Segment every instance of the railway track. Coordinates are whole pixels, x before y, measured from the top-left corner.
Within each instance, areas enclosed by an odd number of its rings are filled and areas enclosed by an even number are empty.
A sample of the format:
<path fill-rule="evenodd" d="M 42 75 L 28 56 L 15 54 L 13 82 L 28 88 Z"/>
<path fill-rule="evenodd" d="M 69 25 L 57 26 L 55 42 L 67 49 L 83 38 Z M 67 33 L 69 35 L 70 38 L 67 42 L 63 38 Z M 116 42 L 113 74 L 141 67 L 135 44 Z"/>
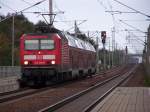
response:
<path fill-rule="evenodd" d="M 91 104 L 82 111 L 83 112 L 89 112 L 100 102 L 107 96 L 111 93 L 109 92 L 111 92 L 117 87 L 124 84 L 124 83 L 130 79 L 133 75 L 130 74 L 133 73 L 137 67 L 138 66 L 135 67 L 125 74 L 126 76 L 119 82 L 107 91 L 100 97 L 97 99 Z"/>
<path fill-rule="evenodd" d="M 48 112 L 52 111 L 59 112 L 90 112 L 93 108 L 94 107 L 101 101 L 112 91 L 118 86 L 121 84 L 131 76 L 130 74 L 134 71 L 136 67 L 135 67 L 128 71 L 122 75 L 120 74 L 111 78 L 108 79 L 90 88 L 67 98 L 55 104 L 45 108 L 39 111 L 40 112 Z"/>
<path fill-rule="evenodd" d="M 9 101 L 16 100 L 23 97 L 37 93 L 41 91 L 42 90 L 32 89 L 30 88 L 26 88 L 22 90 L 19 90 L 10 94 L 5 95 L 1 96 L 0 97 L 0 103 L 8 102 Z"/>
<path fill-rule="evenodd" d="M 94 78 L 87 78 L 75 81 L 72 82 L 72 81 L 66 83 L 60 84 L 58 86 L 46 88 L 38 89 L 38 91 L 32 93 L 32 91 L 26 94 L 19 97 L 14 95 L 14 97 L 12 94 L 13 99 L 12 100 L 10 96 L 10 99 L 5 100 L 4 99 L 2 103 L 0 103 L 0 109 L 4 109 L 1 111 L 8 112 L 9 112 L 9 109 L 7 108 L 11 108 L 15 109 L 12 111 L 18 112 L 23 110 L 25 111 L 32 112 L 36 112 L 45 107 L 49 105 L 52 105 L 59 101 L 68 97 L 69 96 L 73 95 L 94 85 L 97 85 L 98 82 L 101 82 L 105 80 L 107 84 L 107 82 L 110 78 L 110 77 L 114 76 L 113 78 L 117 77 L 118 76 L 114 74 L 119 74 L 119 76 L 121 72 L 126 72 L 129 67 L 117 67 L 120 69 L 116 69 L 110 71 L 112 72 L 107 72 L 103 75 L 96 75 L 92 77 Z M 19 108 L 16 108 L 17 107 Z"/>
<path fill-rule="evenodd" d="M 31 88 L 22 88 L 18 90 L 6 93 L 4 93 L 0 94 L 0 103 L 2 103 L 7 102 L 12 100 L 16 100 L 23 97 L 39 93 L 45 91 L 46 91 L 53 88 L 53 87 L 62 86 L 64 85 L 62 84 L 55 84 L 50 87 L 47 87 L 35 89 Z M 124 67 L 114 67 L 114 68 L 104 72 L 99 73 L 102 74 L 106 74 L 118 72 L 119 70 L 123 68 Z M 95 75 L 92 76 L 94 77 L 98 77 L 101 75 L 97 74 Z M 69 84 L 71 83 L 69 82 L 67 82 L 65 83 L 63 84 Z M 76 81 L 75 79 L 73 82 L 70 82 L 72 83 Z M 85 79 L 80 79 L 83 80 Z M 77 81 L 79 81 L 78 79 Z"/>

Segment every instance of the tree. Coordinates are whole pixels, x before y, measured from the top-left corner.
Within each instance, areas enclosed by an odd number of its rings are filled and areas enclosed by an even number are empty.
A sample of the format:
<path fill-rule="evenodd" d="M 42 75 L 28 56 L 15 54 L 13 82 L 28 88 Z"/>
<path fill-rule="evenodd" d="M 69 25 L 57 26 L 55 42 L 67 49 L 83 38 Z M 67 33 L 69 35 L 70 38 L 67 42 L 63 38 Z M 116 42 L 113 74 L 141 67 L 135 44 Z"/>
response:
<path fill-rule="evenodd" d="M 10 42 L 8 38 L 6 38 L 6 35 L 1 33 L 0 36 L 0 66 L 3 66 L 10 65 L 11 59 L 11 47 Z"/>
<path fill-rule="evenodd" d="M 2 15 L 0 15 L 1 18 L 5 18 L 10 17 L 10 18 L 2 22 L 0 22 L 0 65 L 11 65 L 11 54 L 12 38 L 12 19 L 11 14 L 7 14 L 7 16 L 6 17 Z M 29 21 L 28 20 L 23 14 L 18 14 L 20 15 L 15 15 L 15 19 L 14 23 L 15 29 L 15 47 L 14 51 L 15 59 L 14 58 L 15 62 L 15 65 L 18 65 L 19 63 L 19 41 L 22 34 L 26 33 L 30 33 L 34 32 L 34 27 L 35 27 L 33 23 Z"/>

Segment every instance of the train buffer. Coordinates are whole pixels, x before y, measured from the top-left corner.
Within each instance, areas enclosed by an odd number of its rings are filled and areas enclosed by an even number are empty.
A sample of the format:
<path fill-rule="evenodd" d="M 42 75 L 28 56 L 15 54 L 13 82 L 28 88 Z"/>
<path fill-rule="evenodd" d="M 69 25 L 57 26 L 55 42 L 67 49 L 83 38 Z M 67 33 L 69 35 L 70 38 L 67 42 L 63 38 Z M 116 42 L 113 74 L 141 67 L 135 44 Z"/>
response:
<path fill-rule="evenodd" d="M 110 112 L 150 112 L 150 105 L 149 107 L 150 101 L 150 88 L 144 87 L 119 87 L 117 88 L 103 100 L 97 105 L 95 107 L 91 112 L 107 112 L 105 111 Z"/>

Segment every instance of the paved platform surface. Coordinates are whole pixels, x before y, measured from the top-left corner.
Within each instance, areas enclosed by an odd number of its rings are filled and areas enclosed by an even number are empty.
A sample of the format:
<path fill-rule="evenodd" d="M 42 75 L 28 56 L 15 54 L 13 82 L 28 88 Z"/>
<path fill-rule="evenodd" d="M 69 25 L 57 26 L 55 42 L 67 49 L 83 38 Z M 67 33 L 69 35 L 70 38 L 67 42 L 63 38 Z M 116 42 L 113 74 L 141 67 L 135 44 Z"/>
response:
<path fill-rule="evenodd" d="M 101 102 L 90 112 L 150 112 L 150 88 L 146 87 L 118 87 Z"/>
<path fill-rule="evenodd" d="M 0 78 L 0 93 L 8 92 L 13 91 L 19 89 L 19 83 L 18 82 L 19 76 L 11 76 L 13 77 Z"/>

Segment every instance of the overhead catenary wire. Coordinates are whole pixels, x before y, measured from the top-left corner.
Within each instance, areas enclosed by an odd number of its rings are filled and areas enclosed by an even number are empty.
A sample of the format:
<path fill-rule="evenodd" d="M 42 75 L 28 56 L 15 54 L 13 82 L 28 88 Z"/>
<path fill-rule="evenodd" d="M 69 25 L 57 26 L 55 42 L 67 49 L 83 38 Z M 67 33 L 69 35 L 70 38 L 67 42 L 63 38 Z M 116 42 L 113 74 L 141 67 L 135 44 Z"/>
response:
<path fill-rule="evenodd" d="M 115 17 L 113 12 L 111 12 L 112 17 L 114 25 L 115 28 Z M 113 11 L 112 6 L 109 1 L 110 0 L 107 0 L 109 6 L 111 11 Z"/>
<path fill-rule="evenodd" d="M 27 10 L 42 3 L 47 0 L 43 0 L 41 1 L 40 1 L 30 6 L 25 8 L 20 11 L 13 13 L 12 16 L 7 17 L 1 20 L 0 22 L 2 22 L 12 17 L 16 14 L 22 13 L 22 12 Z"/>
<path fill-rule="evenodd" d="M 40 4 L 45 1 L 47 0 L 43 0 L 41 1 L 36 3 L 18 12 L 19 13 L 20 13 L 31 8 Z"/>
<path fill-rule="evenodd" d="M 147 33 L 143 31 L 131 25 L 130 25 L 127 23 L 121 20 L 119 21 L 121 22 L 134 29 L 142 33 Z"/>
<path fill-rule="evenodd" d="M 106 10 L 108 9 L 103 3 L 102 1 L 98 0 L 97 0 L 100 5 Z"/>
<path fill-rule="evenodd" d="M 136 19 L 138 20 L 123 20 L 121 21 L 125 21 L 138 22 L 149 22 L 150 20 L 148 19 L 144 19 L 146 20 L 142 19 L 144 20 L 140 19 L 142 20 L 138 19 L 140 20 Z"/>
<path fill-rule="evenodd" d="M 136 51 L 137 51 L 137 48 L 139 50 L 141 48 L 142 50 L 141 51 L 143 50 L 143 47 L 139 47 L 139 45 L 141 45 L 144 46 L 145 45 L 145 41 L 142 40 L 142 39 L 139 38 L 137 35 L 135 35 L 133 32 L 130 32 L 129 30 L 127 30 L 130 33 L 130 37 L 132 37 L 132 38 L 129 38 L 129 41 L 128 44 L 130 44 L 128 45 L 129 48 L 129 45 L 131 45 L 132 48 Z M 138 42 L 139 44 L 135 44 L 134 42 Z M 131 41 L 131 40 L 134 40 L 134 41 Z M 131 34 L 133 35 L 131 36 Z M 138 48 L 139 47 L 139 48 Z"/>
<path fill-rule="evenodd" d="M 30 13 L 39 14 L 48 13 L 50 12 L 44 12 L 36 11 L 30 12 L 32 11 L 27 12 L 29 11 L 25 12 L 25 11 L 21 13 Z"/>
<path fill-rule="evenodd" d="M 118 18 L 117 20 L 116 17 L 113 15 L 116 13 L 112 12 L 113 8 L 112 10 L 112 6 L 110 2 L 110 1 L 107 0 L 107 3 L 109 6 L 109 10 L 111 10 L 110 14 L 111 14 L 114 28 L 114 29 L 116 33 L 116 28 Z M 100 5 L 104 8 L 105 12 L 106 12 L 107 9 L 108 11 L 108 8 L 104 5 L 102 1 L 98 0 L 97 0 Z M 114 38 L 113 40 L 112 38 L 113 43 L 112 47 L 115 43 L 114 42 Z M 118 26 L 119 26 L 119 25 L 118 24 Z"/>
<path fill-rule="evenodd" d="M 104 11 L 107 12 L 111 13 L 109 12 L 116 14 L 129 13 L 138 13 L 136 12 L 131 12 L 127 11 L 129 12 L 125 11 Z"/>
<path fill-rule="evenodd" d="M 137 31 L 137 30 L 130 30 L 125 28 L 125 27 L 123 31 L 128 31 L 128 33 L 132 34 L 134 36 L 134 39 L 137 39 L 135 41 L 136 41 L 139 43 L 143 46 L 145 44 L 145 41 L 143 41 L 141 38 L 138 37 L 145 37 L 145 36 L 137 36 L 137 35 L 135 35 L 132 31 Z M 132 44 L 132 48 L 137 49 L 137 46 L 133 46 L 132 42 L 133 43 L 133 41 L 131 41 L 132 43 L 128 43 L 128 44 Z M 121 25 L 121 24 L 120 24 Z M 123 27 L 123 26 L 122 27 Z M 139 31 L 138 31 L 139 32 Z M 142 33 L 143 33 L 143 32 Z M 139 45 L 139 44 L 138 44 Z M 140 48 L 141 48 L 141 47 Z"/>
<path fill-rule="evenodd" d="M 126 29 L 122 31 L 127 31 L 127 30 L 121 23 L 120 25 L 120 20 L 115 17 L 115 19 L 113 19 L 113 20 L 115 24 L 114 25 L 116 26 L 118 24 L 119 27 L 124 29 Z M 112 18 L 114 18 L 114 14 L 116 14 L 113 10 L 112 12 L 112 7 L 110 3 L 110 1 L 107 1 L 109 6 L 111 10 L 109 11 L 108 11 L 112 16 Z M 103 8 L 104 6 L 105 11 L 105 13 L 108 9 L 107 7 L 106 9 L 106 5 L 105 7 L 102 1 L 98 0 L 97 0 L 100 4 Z M 136 31 L 144 33 L 146 33 L 142 31 L 136 28 Z M 133 13 L 137 13 L 135 10 L 134 12 L 130 12 Z M 118 33 L 115 34 L 120 35 Z M 133 27 L 129 26 L 132 28 L 133 29 Z M 140 40 L 139 37 L 138 40 Z M 136 36 L 135 38 L 137 38 Z M 118 13 L 119 13 L 119 12 L 118 11 Z M 125 11 L 125 13 L 126 13 L 126 12 Z M 119 22 L 117 22 L 117 21 L 118 21 Z M 135 29 L 135 26 L 134 28 Z M 116 29 L 115 28 L 115 30 L 116 30 Z M 119 30 L 118 29 L 118 31 L 119 31 Z M 119 38 L 118 37 L 118 39 L 119 39 Z M 142 40 L 141 41 L 142 43 Z"/>
<path fill-rule="evenodd" d="M 84 20 L 77 25 L 80 25 L 88 20 Z M 74 28 L 74 26 L 70 28 L 67 30 L 68 31 Z"/>
<path fill-rule="evenodd" d="M 54 5 L 56 9 L 60 12 L 64 12 L 58 8 L 56 1 L 54 1 Z"/>
<path fill-rule="evenodd" d="M 33 4 L 25 0 L 20 0 L 22 1 L 30 6 L 31 5 Z M 41 9 L 39 10 L 46 11 L 40 7 L 36 6 L 36 8 Z"/>
<path fill-rule="evenodd" d="M 114 13 L 112 14 L 125 13 L 139 13 L 136 9 L 136 12 L 134 9 L 134 12 L 127 12 L 115 11 L 106 11 L 104 12 Z M 128 24 L 126 24 L 127 25 L 135 29 L 137 29 L 135 30 L 143 33 L 146 33 Z M 137 38 L 137 39 L 142 41 L 143 42 L 145 41 L 140 40 L 142 39 Z M 138 21 L 140 21 L 139 19 Z M 144 21 L 146 21 L 145 19 Z M 125 24 L 125 21 L 124 23 Z M 121 25 L 121 24 L 120 23 L 120 25 Z M 136 35 L 136 37 L 137 37 L 137 36 Z"/>
<path fill-rule="evenodd" d="M 112 0 L 130 9 L 136 12 L 149 18 L 150 18 L 150 15 L 144 13 L 129 6 L 117 0 Z"/>
<path fill-rule="evenodd" d="M 42 14 L 46 14 L 50 13 L 46 11 L 40 7 L 36 6 L 38 9 L 42 10 L 42 12 L 38 11 L 34 12 L 22 12 L 24 13 L 28 13 L 41 14 L 42 15 Z M 60 12 L 53 12 L 53 15 L 58 14 L 64 14 L 64 12 L 60 10 L 58 11 Z M 32 3 L 25 0 L 20 0 L 22 1 L 29 5 L 33 4 Z M 42 16 L 42 18 L 43 17 L 45 16 Z M 57 9 L 58 9 L 58 8 L 57 7 Z M 45 21 L 45 18 L 44 19 Z"/>
<path fill-rule="evenodd" d="M 6 7 L 14 12 L 18 12 L 12 8 L 8 5 L 0 1 L 0 4 L 4 6 L 5 7 Z M 0 6 L 0 8 L 1 8 L 1 7 Z"/>
<path fill-rule="evenodd" d="M 145 45 L 145 41 L 139 38 L 139 36 L 137 36 L 134 34 L 132 33 L 134 32 L 130 32 L 137 40 L 143 43 L 143 45 Z"/>
<path fill-rule="evenodd" d="M 123 25 L 121 24 L 120 20 L 115 17 L 115 23 L 117 25 L 117 23 L 118 23 L 118 26 L 121 26 L 120 28 L 126 29 L 124 31 L 127 31 L 127 28 L 123 27 Z M 135 29 L 137 31 L 141 33 L 147 33 L 137 28 L 136 28 L 130 25 L 130 28 Z M 102 5 L 104 8 L 105 9 L 105 13 L 108 9 L 106 7 L 104 7 L 104 4 L 102 4 L 103 2 L 100 2 L 100 0 L 96 0 L 99 1 L 100 5 Z M 141 39 L 136 36 L 135 36 L 135 38 L 138 38 L 137 40 L 140 42 L 142 42 L 143 43 L 144 41 L 143 41 Z M 112 10 L 109 11 L 110 14 L 112 15 L 112 14 L 114 15 L 114 14 L 116 14 L 115 12 L 112 11 Z M 111 9 L 113 7 L 110 5 L 110 3 L 109 3 L 110 1 L 108 1 L 108 4 Z M 131 13 L 140 13 L 134 10 L 134 12 L 131 12 Z M 119 13 L 118 11 L 117 13 Z M 125 12 L 126 13 L 126 12 Z M 118 21 L 118 22 L 117 22 Z M 125 22 L 124 22 L 125 23 Z M 127 25 L 127 24 L 126 24 Z M 128 26 L 129 26 L 129 25 Z M 118 34 L 118 33 L 117 34 Z M 143 44 L 142 45 L 143 45 Z M 135 49 L 136 49 L 136 48 Z"/>
<path fill-rule="evenodd" d="M 66 21 L 69 20 L 65 17 L 64 13 L 62 14 L 64 15 L 59 15 L 57 16 L 60 21 L 64 21 L 63 23 L 67 26 L 70 27 L 72 24 L 70 22 L 64 22 Z M 52 1 L 54 2 L 54 6 L 56 10 L 57 9 L 59 12 L 64 12 L 61 10 L 59 9 L 56 1 Z"/>
<path fill-rule="evenodd" d="M 27 12 L 25 11 L 20 13 L 28 13 L 39 14 L 43 14 L 47 15 L 45 14 L 50 15 L 55 15 L 59 13 L 60 12 L 54 12 L 53 14 L 49 14 L 49 12 L 44 12 L 36 11 L 30 12 L 32 11 Z M 62 13 L 63 13 L 63 12 L 62 11 Z"/>

